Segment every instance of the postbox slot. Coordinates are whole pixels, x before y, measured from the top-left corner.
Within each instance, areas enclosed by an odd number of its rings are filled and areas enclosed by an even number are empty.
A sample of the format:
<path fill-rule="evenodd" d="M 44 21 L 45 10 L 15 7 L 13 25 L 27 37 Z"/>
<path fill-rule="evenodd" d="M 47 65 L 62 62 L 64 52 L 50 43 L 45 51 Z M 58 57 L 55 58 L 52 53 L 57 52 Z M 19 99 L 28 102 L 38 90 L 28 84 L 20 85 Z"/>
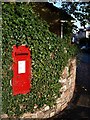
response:
<path fill-rule="evenodd" d="M 22 55 L 28 55 L 28 53 L 15 53 L 15 56 Z"/>

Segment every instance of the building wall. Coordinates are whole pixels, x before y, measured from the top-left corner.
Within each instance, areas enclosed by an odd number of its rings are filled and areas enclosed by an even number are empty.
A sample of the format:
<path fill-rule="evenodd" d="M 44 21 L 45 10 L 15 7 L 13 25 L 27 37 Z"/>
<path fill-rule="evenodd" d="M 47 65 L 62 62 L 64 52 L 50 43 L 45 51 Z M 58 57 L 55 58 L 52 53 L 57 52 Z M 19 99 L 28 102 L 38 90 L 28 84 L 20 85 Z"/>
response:
<path fill-rule="evenodd" d="M 90 38 L 90 31 L 86 31 L 86 38 Z"/>

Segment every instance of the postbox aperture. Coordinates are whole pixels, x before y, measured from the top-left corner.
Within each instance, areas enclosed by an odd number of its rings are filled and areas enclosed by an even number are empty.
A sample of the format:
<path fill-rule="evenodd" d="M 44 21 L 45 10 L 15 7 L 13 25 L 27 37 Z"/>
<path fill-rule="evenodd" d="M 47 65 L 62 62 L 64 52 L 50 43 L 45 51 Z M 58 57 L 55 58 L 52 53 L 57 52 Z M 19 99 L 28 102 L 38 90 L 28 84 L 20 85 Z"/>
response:
<path fill-rule="evenodd" d="M 24 46 L 25 45 L 18 46 L 18 47 L 14 45 L 13 48 L 12 55 L 13 63 L 12 67 L 13 73 L 12 83 L 12 87 L 13 95 L 21 94 L 25 94 L 29 92 L 30 92 L 31 84 L 31 53 L 28 47 Z"/>

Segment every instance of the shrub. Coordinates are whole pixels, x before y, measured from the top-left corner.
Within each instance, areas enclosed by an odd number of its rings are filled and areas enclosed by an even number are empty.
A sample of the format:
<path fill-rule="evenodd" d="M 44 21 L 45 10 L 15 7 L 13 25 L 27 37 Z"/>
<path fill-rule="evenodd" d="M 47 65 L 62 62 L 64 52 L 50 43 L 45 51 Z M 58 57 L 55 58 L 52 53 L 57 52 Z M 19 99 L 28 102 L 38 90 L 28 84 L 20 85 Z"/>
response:
<path fill-rule="evenodd" d="M 46 22 L 41 20 L 39 16 L 34 13 L 32 8 L 32 4 L 20 3 L 3 3 L 2 6 L 2 17 L 3 21 L 2 34 L 2 77 L 3 75 L 2 84 L 2 99 L 3 103 L 2 108 L 3 108 L 3 112 L 9 115 L 10 116 L 19 116 L 19 115 L 29 111 L 34 113 L 34 106 L 37 105 L 39 109 L 41 107 L 45 104 L 51 106 L 55 103 L 55 99 L 59 96 L 60 96 L 59 90 L 61 86 L 59 82 L 60 76 L 61 73 L 64 67 L 67 63 L 68 59 L 76 54 L 76 48 L 75 46 L 71 46 L 70 41 L 67 37 L 63 39 L 61 39 L 54 34 L 49 31 L 49 27 Z M 27 44 L 31 50 L 32 52 L 32 75 L 33 73 L 32 81 L 32 85 L 31 92 L 25 95 L 21 95 L 13 96 L 12 93 L 12 88 L 10 85 L 10 80 L 12 79 L 13 73 L 11 69 L 12 63 L 12 59 L 11 55 L 12 51 L 12 46 L 16 44 L 16 43 L 19 45 L 23 44 Z M 64 52 L 66 48 L 67 52 Z"/>

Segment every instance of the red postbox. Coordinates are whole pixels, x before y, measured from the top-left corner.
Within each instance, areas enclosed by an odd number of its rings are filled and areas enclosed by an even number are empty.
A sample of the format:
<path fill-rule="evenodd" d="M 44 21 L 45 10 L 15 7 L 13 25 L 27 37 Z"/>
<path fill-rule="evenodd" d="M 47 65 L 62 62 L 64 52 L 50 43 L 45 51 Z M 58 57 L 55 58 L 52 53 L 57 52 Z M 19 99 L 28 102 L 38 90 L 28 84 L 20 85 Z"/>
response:
<path fill-rule="evenodd" d="M 18 46 L 18 47 L 14 45 L 13 48 L 12 57 L 13 59 L 13 63 L 12 68 L 13 72 L 12 85 L 13 95 L 21 94 L 25 94 L 29 92 L 30 92 L 31 84 L 31 55 L 30 51 L 28 47 L 24 45 Z"/>

